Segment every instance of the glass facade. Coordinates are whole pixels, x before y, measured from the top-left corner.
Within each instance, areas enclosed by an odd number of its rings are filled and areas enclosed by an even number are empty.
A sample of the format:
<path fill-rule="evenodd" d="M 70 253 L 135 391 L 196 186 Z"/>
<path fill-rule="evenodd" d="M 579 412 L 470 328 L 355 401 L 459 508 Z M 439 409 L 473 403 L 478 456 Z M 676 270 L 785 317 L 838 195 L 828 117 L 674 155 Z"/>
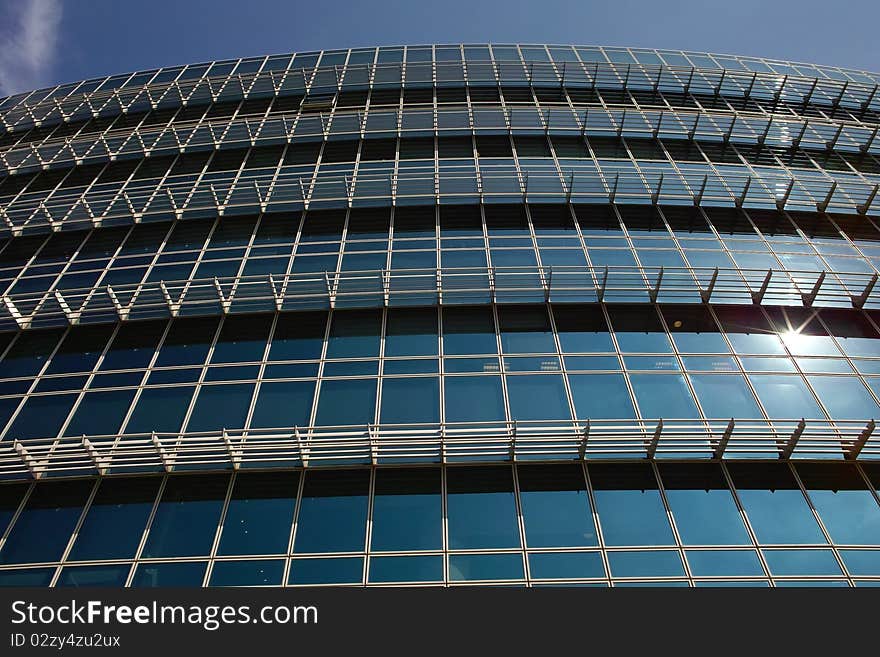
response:
<path fill-rule="evenodd" d="M 415 46 L 294 54 L 169 68 L 70 84 L 0 100 L 0 585 L 69 586 L 526 585 L 880 585 L 880 443 L 874 428 L 880 409 L 880 140 L 880 76 L 866 72 L 752 58 L 640 49 L 495 45 Z"/>

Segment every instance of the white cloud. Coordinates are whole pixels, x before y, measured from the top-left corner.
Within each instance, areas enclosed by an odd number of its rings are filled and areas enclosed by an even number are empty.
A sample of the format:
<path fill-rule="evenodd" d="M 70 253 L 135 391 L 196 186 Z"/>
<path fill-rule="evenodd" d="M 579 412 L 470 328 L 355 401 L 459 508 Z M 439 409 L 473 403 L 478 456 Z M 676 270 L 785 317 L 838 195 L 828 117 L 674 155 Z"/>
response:
<path fill-rule="evenodd" d="M 0 28 L 0 97 L 47 85 L 49 73 L 54 62 L 62 13 L 61 0 L 8 0 L 0 3 L 0 9 L 6 16 Z"/>

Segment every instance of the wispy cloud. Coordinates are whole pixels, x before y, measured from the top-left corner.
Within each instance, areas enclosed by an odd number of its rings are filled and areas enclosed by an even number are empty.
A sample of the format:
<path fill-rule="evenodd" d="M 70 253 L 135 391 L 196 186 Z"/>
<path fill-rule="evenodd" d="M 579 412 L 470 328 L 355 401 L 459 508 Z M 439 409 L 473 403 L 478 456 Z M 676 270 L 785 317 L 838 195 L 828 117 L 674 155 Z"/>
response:
<path fill-rule="evenodd" d="M 55 58 L 62 13 L 61 0 L 0 0 L 0 11 L 4 17 L 0 22 L 0 97 L 46 85 Z"/>

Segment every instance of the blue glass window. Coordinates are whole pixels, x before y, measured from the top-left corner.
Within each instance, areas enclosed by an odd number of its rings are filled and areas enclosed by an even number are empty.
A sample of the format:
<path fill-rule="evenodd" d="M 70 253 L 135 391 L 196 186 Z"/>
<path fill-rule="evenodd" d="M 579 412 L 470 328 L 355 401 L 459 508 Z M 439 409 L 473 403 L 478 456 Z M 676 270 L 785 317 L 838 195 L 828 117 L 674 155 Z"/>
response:
<path fill-rule="evenodd" d="M 309 425 L 315 386 L 315 381 L 286 381 L 284 382 L 264 382 L 260 386 L 256 403 L 250 424 L 251 428 L 289 428 L 297 426 L 305 426 Z"/>
<path fill-rule="evenodd" d="M 771 574 L 775 576 L 800 575 L 841 575 L 841 569 L 831 550 L 789 549 L 791 550 L 764 550 L 764 556 Z"/>
<path fill-rule="evenodd" d="M 745 545 L 751 542 L 719 464 L 683 464 L 661 463 L 658 467 L 666 492 L 666 497 L 683 544 L 688 545 Z"/>
<path fill-rule="evenodd" d="M 729 340 L 735 352 L 741 354 L 786 355 L 782 344 L 774 329 L 769 323 L 766 318 L 758 308 L 739 306 L 729 308 L 721 306 L 714 309 Z"/>
<path fill-rule="evenodd" d="M 55 572 L 55 567 L 48 567 L 46 568 L 38 568 L 18 569 L 0 570 L 0 587 L 48 587 Z"/>
<path fill-rule="evenodd" d="M 673 536 L 652 469 L 648 464 L 593 464 L 588 469 L 605 544 L 611 546 L 646 545 L 670 545 L 674 543 Z"/>
<path fill-rule="evenodd" d="M 160 479 L 155 477 L 133 477 L 105 479 L 101 482 L 79 530 L 69 558 L 75 560 L 134 558 L 157 495 Z"/>
<path fill-rule="evenodd" d="M 672 351 L 669 339 L 656 313 L 650 307 L 622 305 L 616 306 L 608 306 L 609 315 L 621 352 L 669 353 Z"/>
<path fill-rule="evenodd" d="M 179 431 L 189 406 L 195 387 L 164 387 L 162 388 L 150 388 L 143 390 L 125 429 L 126 433 L 147 433 L 152 431 L 173 433 Z"/>
<path fill-rule="evenodd" d="M 706 418 L 727 418 L 736 417 L 753 419 L 763 417 L 751 391 L 742 375 L 692 375 L 690 378 Z"/>
<path fill-rule="evenodd" d="M 443 307 L 443 347 L 445 355 L 488 354 L 495 354 L 498 350 L 495 332 L 495 324 L 491 307 Z"/>
<path fill-rule="evenodd" d="M 880 550 L 840 550 L 839 552 L 849 572 L 855 576 L 880 576 Z"/>
<path fill-rule="evenodd" d="M 798 418 L 824 418 L 823 414 L 802 378 L 798 376 L 776 375 L 750 375 L 750 379 L 765 409 L 770 417 L 793 419 Z"/>
<path fill-rule="evenodd" d="M 381 321 L 381 313 L 370 310 L 350 310 L 335 312 L 332 319 L 326 354 L 326 358 L 344 358 L 375 357 L 379 355 Z"/>
<path fill-rule="evenodd" d="M 19 516 L 12 527 L 4 545 L 0 549 L 0 563 L 7 564 L 56 561 L 62 556 L 94 484 L 92 480 L 38 483 L 34 488 Z"/>
<path fill-rule="evenodd" d="M 661 313 L 679 351 L 687 353 L 729 353 L 729 349 L 718 327 L 706 308 L 690 305 L 665 305 L 660 307 Z"/>
<path fill-rule="evenodd" d="M 59 330 L 48 331 L 26 332 L 20 335 L 2 360 L 2 366 L 3 376 L 9 378 L 27 376 L 37 374 L 43 367 L 49 356 L 55 348 L 63 332 Z"/>
<path fill-rule="evenodd" d="M 525 525 L 526 540 L 528 547 L 576 547 L 597 545 L 597 538 L 583 471 L 580 465 L 523 465 L 518 467 L 521 506 Z"/>
<path fill-rule="evenodd" d="M 556 348 L 546 308 L 542 306 L 499 306 L 498 312 L 503 352 L 508 354 L 519 353 L 556 353 Z"/>
<path fill-rule="evenodd" d="M 507 376 L 507 383 L 511 418 L 515 420 L 563 420 L 571 417 L 562 375 L 527 375 L 525 376 Z"/>
<path fill-rule="evenodd" d="M 449 547 L 453 549 L 494 548 L 518 547 L 520 543 L 512 476 L 510 467 L 464 467 L 447 470 L 447 504 Z"/>
<path fill-rule="evenodd" d="M 437 312 L 433 309 L 426 309 L 392 308 L 387 311 L 384 355 L 387 357 L 436 355 L 439 349 Z"/>
<path fill-rule="evenodd" d="M 880 544 L 880 507 L 854 465 L 839 463 L 828 463 L 820 465 L 802 464 L 797 466 L 797 471 L 810 498 L 833 542 L 850 545 L 863 545 Z"/>
<path fill-rule="evenodd" d="M 296 472 L 239 473 L 236 477 L 224 520 L 218 554 L 227 555 L 281 554 L 287 552 L 298 488 L 299 476 Z"/>
<path fill-rule="evenodd" d="M 215 431 L 223 429 L 239 429 L 244 427 L 251 400 L 253 394 L 254 384 L 235 384 L 231 385 L 203 385 L 199 392 L 187 426 L 187 431 L 193 432 L 204 431 Z"/>
<path fill-rule="evenodd" d="M 283 581 L 284 560 L 241 560 L 239 561 L 219 561 L 214 564 L 208 586 L 273 586 L 281 585 Z"/>
<path fill-rule="evenodd" d="M 133 324 L 122 324 L 104 356 L 100 366 L 100 370 L 109 370 L 143 368 L 148 366 L 154 354 L 166 327 L 167 321 L 157 322 L 140 322 Z"/>
<path fill-rule="evenodd" d="M 272 321 L 272 315 L 239 316 L 233 315 L 226 317 L 213 350 L 211 358 L 211 363 L 230 363 L 256 361 L 262 360 Z"/>
<path fill-rule="evenodd" d="M 613 353 L 615 349 L 605 317 L 600 305 L 586 305 L 584 306 L 554 306 L 553 313 L 562 351 L 566 353 Z"/>
<path fill-rule="evenodd" d="M 40 438 L 51 438 L 57 435 L 77 397 L 76 393 L 63 395 L 33 396 L 28 398 L 5 434 L 5 440 Z"/>
<path fill-rule="evenodd" d="M 451 581 L 507 580 L 518 580 L 524 577 L 522 557 L 519 553 L 506 553 L 502 554 L 457 554 L 449 556 L 449 576 Z"/>
<path fill-rule="evenodd" d="M 630 379 L 640 411 L 642 417 L 648 419 L 661 418 L 695 418 L 699 416 L 695 403 L 682 375 L 631 374 Z"/>
<path fill-rule="evenodd" d="M 45 372 L 47 374 L 91 371 L 103 351 L 112 332 L 112 326 L 79 326 L 70 330 L 57 350 Z"/>
<path fill-rule="evenodd" d="M 605 577 L 605 571 L 600 552 L 553 552 L 551 553 L 531 553 L 528 558 L 531 578 L 541 579 L 598 578 Z"/>
<path fill-rule="evenodd" d="M 154 587 L 201 587 L 207 567 L 207 562 L 167 562 L 165 563 L 143 563 L 138 566 L 130 586 L 137 588 Z"/>
<path fill-rule="evenodd" d="M 831 417 L 835 419 L 852 419 L 865 420 L 880 417 L 878 405 L 858 377 L 838 376 L 812 376 L 807 379 Z"/>
<path fill-rule="evenodd" d="M 0 487 L 0 537 L 4 534 L 7 527 L 17 511 L 23 497 L 28 488 L 28 484 L 7 484 Z"/>
<path fill-rule="evenodd" d="M 740 499 L 759 542 L 767 544 L 805 544 L 826 542 L 814 517 L 787 464 L 758 464 L 730 463 L 728 469 Z"/>
<path fill-rule="evenodd" d="M 142 556 L 147 557 L 190 556 L 206 555 L 210 553 L 228 486 L 228 475 L 169 476 L 153 520 Z"/>
<path fill-rule="evenodd" d="M 64 435 L 69 436 L 92 435 L 111 435 L 117 433 L 134 397 L 135 390 L 131 389 L 86 394 L 80 402 L 65 430 Z"/>
<path fill-rule="evenodd" d="M 306 476 L 297 525 L 294 551 L 298 553 L 360 551 L 364 549 L 370 472 L 366 470 L 344 470 L 340 471 L 310 471 Z"/>
<path fill-rule="evenodd" d="M 213 318 L 189 318 L 174 321 L 163 343 L 155 364 L 157 367 L 177 365 L 194 365 L 203 363 L 207 357 L 217 326 L 217 320 Z"/>
<path fill-rule="evenodd" d="M 764 576 L 764 572 L 757 555 L 753 550 L 687 550 L 686 555 L 693 576 L 697 577 L 726 576 Z"/>
<path fill-rule="evenodd" d="M 443 556 L 428 556 L 405 556 L 371 557 L 369 568 L 369 583 L 412 582 L 439 582 L 443 580 Z"/>
<path fill-rule="evenodd" d="M 684 576 L 684 569 L 678 551 L 614 551 L 608 553 L 609 565 L 612 577 L 667 577 Z"/>
<path fill-rule="evenodd" d="M 419 468 L 377 469 L 376 476 L 372 518 L 371 549 L 395 551 L 440 549 L 442 545 L 441 484 L 439 470 Z"/>
<path fill-rule="evenodd" d="M 461 377 L 444 377 L 444 388 L 445 418 L 447 422 L 475 422 L 505 420 L 505 412 L 503 392 L 501 378 L 497 376 L 470 376 Z"/>
<path fill-rule="evenodd" d="M 363 558 L 358 556 L 353 558 L 324 558 L 292 559 L 288 583 L 294 585 L 343 584 L 360 584 L 363 579 Z"/>
<path fill-rule="evenodd" d="M 439 379 L 435 377 L 407 377 L 405 378 L 384 378 L 382 385 L 382 403 L 380 421 L 384 424 L 422 423 L 439 422 L 440 416 Z"/>
<path fill-rule="evenodd" d="M 634 418 L 635 414 L 630 396 L 623 375 L 617 374 L 572 374 L 568 376 L 577 419 L 596 419 L 607 418 L 611 419 Z"/>
<path fill-rule="evenodd" d="M 119 565 L 87 566 L 68 566 L 63 569 L 55 587 L 121 587 L 125 585 L 130 569 L 130 564 L 121 564 Z"/>
<path fill-rule="evenodd" d="M 268 358 L 272 361 L 291 360 L 303 360 L 320 358 L 325 333 L 326 319 L 326 314 L 322 312 L 281 313 L 276 323 Z"/>
<path fill-rule="evenodd" d="M 348 379 L 344 380 L 326 380 L 322 382 L 318 404 L 316 421 L 317 425 L 331 426 L 346 425 L 364 425 L 373 422 L 376 402 L 376 379 Z"/>

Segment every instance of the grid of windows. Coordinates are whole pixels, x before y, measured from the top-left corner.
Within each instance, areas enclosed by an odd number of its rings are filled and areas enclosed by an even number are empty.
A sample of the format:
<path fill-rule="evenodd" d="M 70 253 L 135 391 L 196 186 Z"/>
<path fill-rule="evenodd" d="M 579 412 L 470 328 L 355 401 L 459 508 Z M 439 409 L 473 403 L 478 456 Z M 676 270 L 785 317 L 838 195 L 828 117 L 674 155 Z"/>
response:
<path fill-rule="evenodd" d="M 880 585 L 880 440 L 874 434 L 880 399 L 880 223 L 880 96 L 876 74 L 762 59 L 661 50 L 567 46 L 437 45 L 304 53 L 168 68 L 70 84 L 0 99 L 0 451 L 0 585 L 77 586 L 523 585 Z"/>
<path fill-rule="evenodd" d="M 617 304 L 497 305 L 238 315 L 75 327 L 69 329 L 9 334 L 0 367 L 0 405 L 6 440 L 67 436 L 189 432 L 373 424 L 392 425 L 544 420 L 655 419 L 828 419 L 866 422 L 877 417 L 880 388 L 880 338 L 875 311 L 726 306 Z"/>
<path fill-rule="evenodd" d="M 530 464 L 491 466 L 285 471 L 108 478 L 1 486 L 0 585 L 109 586 L 266 586 L 331 584 L 364 585 L 509 583 L 536 586 L 556 584 L 615 585 L 877 586 L 880 582 L 880 508 L 877 496 L 880 472 L 874 464 L 698 463 L 663 461 L 653 463 Z"/>

